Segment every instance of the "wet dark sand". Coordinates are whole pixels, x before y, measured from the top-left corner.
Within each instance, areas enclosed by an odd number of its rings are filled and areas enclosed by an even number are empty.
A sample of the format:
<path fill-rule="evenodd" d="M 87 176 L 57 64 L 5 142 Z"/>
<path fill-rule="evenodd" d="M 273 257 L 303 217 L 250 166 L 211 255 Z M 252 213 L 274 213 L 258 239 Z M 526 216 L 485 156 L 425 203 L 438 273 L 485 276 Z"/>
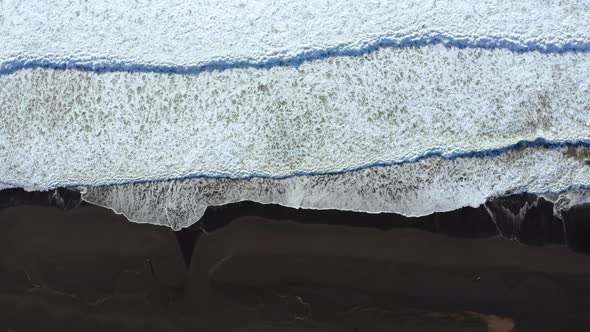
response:
<path fill-rule="evenodd" d="M 0 331 L 372 331 L 590 331 L 590 256 L 582 254 L 588 239 L 580 220 L 588 220 L 579 210 L 567 226 L 581 230 L 563 234 L 550 223 L 527 221 L 529 227 L 538 226 L 534 232 L 510 229 L 501 232 L 521 233 L 516 241 L 498 237 L 498 230 L 480 209 L 467 209 L 418 220 L 409 226 L 407 218 L 393 215 L 370 215 L 332 211 L 305 211 L 248 203 L 210 209 L 200 224 L 178 233 L 163 227 L 130 223 L 108 210 L 84 204 L 50 201 L 45 196 L 15 198 L 0 207 Z M 578 253 L 557 242 L 575 242 Z M 540 245 L 523 245 L 531 241 Z"/>

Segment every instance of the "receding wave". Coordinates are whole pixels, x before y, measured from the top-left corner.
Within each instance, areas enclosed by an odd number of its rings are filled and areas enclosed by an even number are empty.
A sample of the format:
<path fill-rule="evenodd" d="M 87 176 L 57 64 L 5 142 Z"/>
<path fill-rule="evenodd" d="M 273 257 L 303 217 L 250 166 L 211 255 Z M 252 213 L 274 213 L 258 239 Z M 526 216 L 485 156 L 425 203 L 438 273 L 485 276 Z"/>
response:
<path fill-rule="evenodd" d="M 220 205 L 247 200 L 263 203 L 273 203 L 295 208 L 336 209 L 377 213 L 390 212 L 411 216 L 419 216 L 454 210 L 467 206 L 477 207 L 491 198 L 525 192 L 539 194 L 568 192 L 574 190 L 590 189 L 590 168 L 587 148 L 564 147 L 555 149 L 530 147 L 504 153 L 493 158 L 463 158 L 450 160 L 434 157 L 422 160 L 415 163 L 367 169 L 349 173 L 282 179 L 267 179 L 257 178 L 236 180 L 203 178 L 85 188 L 83 199 L 91 203 L 111 208 L 133 221 L 163 225 L 177 229 L 187 227 L 199 220 L 208 206 Z"/>

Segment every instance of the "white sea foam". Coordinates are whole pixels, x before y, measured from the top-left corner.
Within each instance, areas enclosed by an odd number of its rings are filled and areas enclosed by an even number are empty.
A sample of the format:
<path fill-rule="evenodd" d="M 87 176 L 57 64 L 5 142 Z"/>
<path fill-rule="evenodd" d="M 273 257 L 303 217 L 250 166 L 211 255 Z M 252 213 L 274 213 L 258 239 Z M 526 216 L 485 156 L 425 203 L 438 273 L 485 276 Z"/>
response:
<path fill-rule="evenodd" d="M 501 39 L 524 45 L 533 42 L 546 43 L 559 47 L 569 43 L 589 42 L 590 38 L 590 2 L 570 0 L 511 0 L 489 1 L 433 0 L 364 1 L 352 0 L 305 0 L 301 1 L 279 0 L 241 1 L 231 0 L 176 0 L 156 1 L 144 0 L 124 1 L 114 0 L 92 1 L 62 0 L 27 1 L 0 1 L 0 63 L 16 62 L 22 64 L 32 61 L 47 61 L 55 63 L 71 63 L 108 64 L 121 63 L 172 66 L 192 66 L 220 60 L 262 60 L 295 56 L 304 52 L 341 47 L 362 47 L 381 37 L 397 39 L 407 37 L 425 37 L 443 35 L 449 38 L 481 42 L 487 39 Z"/>
<path fill-rule="evenodd" d="M 507 152 L 496 157 L 472 158 L 461 158 L 449 161 L 438 157 L 425 159 L 418 162 L 394 166 L 372 168 L 345 174 L 290 178 L 281 180 L 265 179 L 232 180 L 224 179 L 194 179 L 86 188 L 83 200 L 108 207 L 127 216 L 132 221 L 162 225 L 178 229 L 189 226 L 199 220 L 207 206 L 250 200 L 262 203 L 273 203 L 296 208 L 327 209 L 337 209 L 370 212 L 392 212 L 410 216 L 418 216 L 458 209 L 467 206 L 479 206 L 489 198 L 526 191 L 532 193 L 557 192 L 590 185 L 590 167 L 583 160 L 571 156 L 572 148 L 547 149 L 543 148 L 529 148 Z"/>
<path fill-rule="evenodd" d="M 31 189 L 45 189 L 69 185 L 97 185 L 182 177 L 195 174 L 237 177 L 253 175 L 279 176 L 302 172 L 333 172 L 383 161 L 408 161 L 435 150 L 447 156 L 502 147 L 521 141 L 541 137 L 551 140 L 588 140 L 590 133 L 590 54 L 547 55 L 538 53 L 517 54 L 506 50 L 452 49 L 440 45 L 421 48 L 384 49 L 362 57 L 340 57 L 307 63 L 299 67 L 276 67 L 269 69 L 237 69 L 220 72 L 207 72 L 196 76 L 147 73 L 98 73 L 40 69 L 19 71 L 9 75 L 0 75 L 0 123 L 5 124 L 0 132 L 0 182 Z"/>
<path fill-rule="evenodd" d="M 175 229 L 190 225 L 201 216 L 206 206 L 248 199 L 297 207 L 326 208 L 419 215 L 482 204 L 486 198 L 510 192 L 557 192 L 590 182 L 589 167 L 566 148 L 513 150 L 492 158 L 415 159 L 435 153 L 448 157 L 495 149 L 541 138 L 554 142 L 590 141 L 590 3 L 570 0 L 511 0 L 470 2 L 455 0 L 343 1 L 319 0 L 291 1 L 178 0 L 154 1 L 15 1 L 0 2 L 0 188 L 21 187 L 31 190 L 44 190 L 62 186 L 89 185 L 85 199 L 125 213 L 132 220 L 167 225 Z M 405 164 L 359 170 L 343 174 L 247 179 L 251 176 L 278 177 L 298 174 L 339 172 L 381 163 L 412 162 Z M 133 182 L 187 177 L 197 175 L 232 177 L 237 179 L 197 179 L 143 183 Z M 180 72 L 195 65 L 227 71 L 189 71 L 192 75 L 167 75 L 166 71 Z M 378 40 L 404 44 L 402 48 L 382 48 L 364 55 Z M 54 66 L 79 68 L 90 71 L 46 69 Z M 448 46 L 469 46 L 465 49 L 435 45 L 439 39 Z M 279 59 L 292 60 L 289 66 L 277 66 Z M 417 40 L 423 48 L 405 47 Z M 564 196 L 569 204 L 581 196 Z M 519 53 L 521 49 L 541 51 Z"/>
<path fill-rule="evenodd" d="M 563 219 L 562 213 L 571 209 L 577 206 L 586 205 L 590 205 L 590 190 L 575 190 L 563 193 L 557 194 L 553 194 L 549 195 L 550 199 L 554 204 L 553 212 L 555 216 L 560 217 L 558 218 Z"/>

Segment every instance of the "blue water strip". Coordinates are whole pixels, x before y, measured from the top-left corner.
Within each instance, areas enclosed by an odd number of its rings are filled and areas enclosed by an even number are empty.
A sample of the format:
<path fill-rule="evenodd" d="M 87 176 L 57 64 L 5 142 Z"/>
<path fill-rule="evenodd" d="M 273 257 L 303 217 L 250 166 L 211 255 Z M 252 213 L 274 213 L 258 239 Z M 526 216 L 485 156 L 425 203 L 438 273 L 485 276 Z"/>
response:
<path fill-rule="evenodd" d="M 560 44 L 546 43 L 538 41 L 522 41 L 501 37 L 459 38 L 438 33 L 425 36 L 409 36 L 397 38 L 383 37 L 362 46 L 341 45 L 336 47 L 299 53 L 292 56 L 273 56 L 269 59 L 259 60 L 215 60 L 203 64 L 191 66 L 161 65 L 119 62 L 102 59 L 98 60 L 89 60 L 71 59 L 58 62 L 41 58 L 37 59 L 23 59 L 0 62 L 0 74 L 10 74 L 23 69 L 32 69 L 37 68 L 63 70 L 75 70 L 102 73 L 117 72 L 178 74 L 193 75 L 205 72 L 244 68 L 266 69 L 279 66 L 289 66 L 296 67 L 306 62 L 341 56 L 362 56 L 383 48 L 398 48 L 421 47 L 441 45 L 451 48 L 468 49 L 499 49 L 508 50 L 516 53 L 539 52 L 543 54 L 590 53 L 590 40 L 571 40 Z"/>

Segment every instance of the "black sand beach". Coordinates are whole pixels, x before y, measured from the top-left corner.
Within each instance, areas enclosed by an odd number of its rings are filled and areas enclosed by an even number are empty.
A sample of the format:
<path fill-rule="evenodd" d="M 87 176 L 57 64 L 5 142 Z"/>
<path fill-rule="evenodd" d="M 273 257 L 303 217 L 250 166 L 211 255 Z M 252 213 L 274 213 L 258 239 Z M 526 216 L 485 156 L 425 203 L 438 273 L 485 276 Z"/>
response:
<path fill-rule="evenodd" d="M 564 223 L 552 216 L 550 202 L 540 202 L 519 225 L 491 219 L 485 207 L 471 208 L 419 218 L 410 218 L 389 214 L 376 215 L 352 212 L 299 210 L 245 202 L 210 208 L 199 223 L 179 232 L 158 226 L 132 223 L 109 210 L 82 203 L 76 193 L 63 190 L 53 193 L 29 193 L 18 190 L 0 191 L 0 331 L 392 331 L 590 331 L 590 257 L 586 253 L 590 245 L 588 227 L 590 208 L 582 206 L 567 213 Z M 532 197 L 516 196 L 509 199 L 516 206 Z"/>

